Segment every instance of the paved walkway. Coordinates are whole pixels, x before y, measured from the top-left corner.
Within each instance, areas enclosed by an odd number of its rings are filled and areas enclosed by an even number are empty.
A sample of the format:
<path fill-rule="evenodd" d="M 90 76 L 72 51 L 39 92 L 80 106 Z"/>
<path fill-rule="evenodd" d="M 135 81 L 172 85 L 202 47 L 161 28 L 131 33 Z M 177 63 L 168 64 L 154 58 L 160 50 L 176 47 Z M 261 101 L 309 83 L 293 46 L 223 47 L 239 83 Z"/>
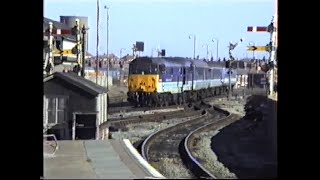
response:
<path fill-rule="evenodd" d="M 125 179 L 144 178 L 150 176 L 131 155 L 124 146 L 124 144 L 118 140 L 89 140 L 85 141 L 59 141 L 59 149 L 53 157 L 47 156 L 45 154 L 44 163 L 44 174 L 45 178 L 71 178 L 78 179 L 76 178 L 87 179 Z"/>

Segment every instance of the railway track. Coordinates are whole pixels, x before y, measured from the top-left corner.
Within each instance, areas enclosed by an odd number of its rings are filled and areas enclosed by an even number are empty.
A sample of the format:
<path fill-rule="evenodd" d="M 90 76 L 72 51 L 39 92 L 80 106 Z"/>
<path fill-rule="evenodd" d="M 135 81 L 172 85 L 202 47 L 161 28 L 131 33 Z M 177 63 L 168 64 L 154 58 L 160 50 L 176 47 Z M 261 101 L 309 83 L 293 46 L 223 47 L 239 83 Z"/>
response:
<path fill-rule="evenodd" d="M 125 100 L 119 101 L 115 101 L 111 99 L 120 98 L 120 97 L 119 97 L 114 97 L 110 98 L 110 102 L 108 106 L 108 114 L 112 114 L 124 112 L 144 111 L 148 111 L 156 109 L 160 109 L 173 108 L 178 107 L 178 105 L 172 105 L 160 107 L 136 107 L 131 104 Z M 242 88 L 238 89 L 234 89 L 232 93 L 233 96 L 247 96 L 253 94 L 264 94 L 266 93 L 264 89 L 253 89 Z M 228 94 L 223 94 L 221 95 L 216 96 L 212 97 L 208 97 L 204 99 L 220 98 L 224 97 Z M 122 99 L 123 97 L 121 96 Z"/>
<path fill-rule="evenodd" d="M 143 115 L 126 117 L 121 119 L 109 119 L 106 123 L 101 125 L 100 128 L 104 128 L 109 127 L 109 131 L 112 132 L 120 130 L 122 131 L 126 131 L 126 126 L 130 124 L 144 123 L 147 122 L 162 122 L 162 121 L 171 119 L 175 118 L 179 118 L 198 117 L 201 112 L 198 111 L 201 109 L 196 106 L 189 104 L 190 105 L 184 107 L 184 109 L 168 112 L 164 112 L 152 114 Z"/>
<path fill-rule="evenodd" d="M 195 139 L 193 135 L 208 128 L 215 128 L 228 125 L 234 121 L 235 116 L 225 111 L 215 107 L 209 107 L 202 103 L 203 104 L 192 106 L 185 106 L 185 109 L 173 112 L 158 113 L 154 114 L 136 116 L 119 119 L 109 119 L 108 123 L 110 132 L 119 130 L 126 131 L 126 126 L 130 124 L 150 122 L 161 122 L 168 119 L 188 117 L 190 120 L 174 125 L 162 130 L 160 130 L 148 137 L 142 144 L 141 149 L 141 153 L 145 159 L 155 167 L 160 164 L 161 157 L 167 157 L 172 159 L 176 159 L 176 162 L 184 165 L 184 170 L 190 175 L 189 178 L 215 178 L 214 174 L 212 171 L 205 169 L 203 165 L 201 164 L 202 160 L 196 158 L 191 152 L 197 147 L 193 146 Z M 113 112 L 122 111 L 146 111 L 156 109 L 161 109 L 172 108 L 173 106 L 159 108 L 143 107 L 120 107 L 114 106 Z M 207 101 L 211 99 L 220 98 L 225 95 L 220 95 L 222 96 L 208 98 L 204 99 Z M 250 95 L 249 94 L 238 91 L 238 95 Z"/>
<path fill-rule="evenodd" d="M 108 110 L 108 114 L 110 115 L 118 113 L 133 112 L 143 111 L 143 112 L 155 110 L 159 110 L 172 109 L 182 107 L 178 105 L 173 105 L 165 107 L 137 107 L 130 105 L 126 104 L 128 105 L 120 106 L 119 107 L 117 106 L 109 107 Z"/>
<path fill-rule="evenodd" d="M 216 175 L 215 176 L 216 172 L 211 168 L 205 168 L 205 163 L 211 163 L 206 161 L 206 158 L 197 158 L 195 154 L 193 154 L 194 150 L 196 150 L 196 148 L 202 148 L 204 147 L 199 147 L 197 146 L 197 142 L 196 135 L 200 134 L 201 133 L 214 130 L 215 131 L 227 126 L 232 123 L 239 119 L 239 116 L 234 114 L 230 114 L 225 117 L 217 120 L 215 120 L 215 121 L 200 127 L 196 129 L 189 133 L 189 135 L 185 138 L 184 143 L 184 155 L 188 162 L 192 165 L 190 170 L 198 177 L 213 179 L 218 179 Z"/>
<path fill-rule="evenodd" d="M 142 156 L 151 164 L 156 167 L 160 167 L 161 161 L 165 158 L 174 159 L 174 164 L 184 164 L 184 166 L 181 166 L 184 175 L 189 177 L 169 177 L 172 178 L 195 178 L 206 177 L 206 175 L 198 170 L 196 172 L 195 167 L 196 163 L 188 158 L 188 150 L 184 148 L 184 141 L 190 132 L 199 127 L 201 127 L 211 122 L 226 116 L 227 114 L 225 111 L 207 106 L 204 108 L 202 104 L 202 114 L 187 121 L 171 126 L 167 128 L 154 133 L 147 138 L 143 143 L 141 148 Z M 161 168 L 156 168 L 162 173 L 166 176 L 166 172 L 161 172 Z"/>

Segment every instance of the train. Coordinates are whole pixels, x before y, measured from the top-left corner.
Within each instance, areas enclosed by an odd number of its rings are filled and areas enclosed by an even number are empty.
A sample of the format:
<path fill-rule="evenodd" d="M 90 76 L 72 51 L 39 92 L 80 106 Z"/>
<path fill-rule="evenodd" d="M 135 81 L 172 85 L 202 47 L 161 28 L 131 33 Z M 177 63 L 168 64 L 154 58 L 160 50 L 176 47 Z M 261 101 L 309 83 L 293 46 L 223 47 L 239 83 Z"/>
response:
<path fill-rule="evenodd" d="M 211 61 L 207 62 L 203 60 L 178 57 L 138 57 L 129 63 L 128 86 L 127 101 L 138 106 L 158 106 L 160 107 L 175 104 L 182 104 L 189 102 L 197 101 L 205 98 L 220 95 L 228 92 L 229 82 L 229 69 L 226 65 L 226 62 L 221 62 Z M 234 68 L 231 72 L 231 88 L 236 84 L 236 78 L 237 72 Z"/>

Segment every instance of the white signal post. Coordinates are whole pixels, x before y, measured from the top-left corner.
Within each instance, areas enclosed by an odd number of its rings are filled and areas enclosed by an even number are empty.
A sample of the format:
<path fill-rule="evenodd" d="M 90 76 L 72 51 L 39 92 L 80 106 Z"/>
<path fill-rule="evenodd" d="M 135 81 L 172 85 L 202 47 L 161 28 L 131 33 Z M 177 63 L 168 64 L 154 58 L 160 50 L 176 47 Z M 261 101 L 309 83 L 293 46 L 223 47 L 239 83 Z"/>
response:
<path fill-rule="evenodd" d="M 77 55 L 76 53 L 77 57 L 77 62 L 79 67 L 82 68 L 81 56 L 80 52 L 81 54 L 81 43 L 80 39 L 81 41 L 80 37 L 81 39 L 80 34 L 80 23 L 79 19 L 76 19 L 75 22 L 76 39 L 76 45 L 77 53 L 76 51 Z M 80 72 L 79 70 L 78 75 L 80 75 L 81 70 Z"/>
<path fill-rule="evenodd" d="M 52 33 L 53 27 L 53 23 L 51 22 L 49 22 L 49 39 L 48 37 L 49 42 L 48 40 L 49 46 L 49 60 L 48 58 L 50 65 L 51 63 L 51 67 L 48 73 L 51 74 L 53 70 L 54 66 L 53 59 L 53 37 Z"/>
<path fill-rule="evenodd" d="M 73 54 L 72 52 L 72 48 L 71 50 L 55 51 L 54 50 L 53 44 L 54 40 L 54 34 L 55 36 L 60 35 L 69 35 L 73 34 L 71 29 L 54 29 L 53 27 L 53 23 L 51 22 L 49 22 L 49 26 L 46 33 L 48 37 L 48 57 L 45 61 L 44 66 L 44 74 L 52 74 L 53 72 L 54 67 L 53 56 L 55 54 L 61 54 L 59 55 L 68 54 Z M 82 66 L 82 61 L 84 61 L 85 60 L 81 60 L 81 41 L 79 25 L 80 24 L 79 19 L 76 19 L 76 25 L 74 30 L 76 31 L 76 47 L 75 47 L 77 50 L 76 54 L 77 56 L 77 63 L 80 68 L 84 68 Z M 50 63 L 50 70 L 49 68 L 47 73 L 46 71 L 47 67 Z"/>
<path fill-rule="evenodd" d="M 271 45 L 270 62 L 271 64 L 275 64 L 276 60 L 276 56 L 277 42 L 277 12 L 273 18 L 273 28 L 271 32 Z M 270 87 L 269 85 L 270 90 L 270 94 L 272 97 L 274 90 L 274 68 L 271 68 L 270 73 Z"/>
<path fill-rule="evenodd" d="M 44 74 L 51 74 L 54 66 L 53 59 L 53 37 L 52 33 L 53 29 L 53 23 L 51 22 L 49 22 L 48 35 L 48 57 L 49 58 L 45 59 L 44 68 Z M 52 66 L 50 68 L 47 72 L 46 69 L 49 64 Z"/>
<path fill-rule="evenodd" d="M 276 12 L 274 16 L 273 17 L 271 24 L 267 27 L 257 27 L 249 26 L 247 29 L 248 32 L 269 32 L 270 34 L 270 39 L 271 45 L 270 49 L 271 49 L 270 53 L 270 57 L 269 64 L 274 65 L 276 61 L 276 57 L 277 41 L 277 1 L 276 3 Z M 273 95 L 274 89 L 274 67 L 270 68 L 270 76 L 269 83 L 270 81 L 269 89 L 270 95 Z"/>

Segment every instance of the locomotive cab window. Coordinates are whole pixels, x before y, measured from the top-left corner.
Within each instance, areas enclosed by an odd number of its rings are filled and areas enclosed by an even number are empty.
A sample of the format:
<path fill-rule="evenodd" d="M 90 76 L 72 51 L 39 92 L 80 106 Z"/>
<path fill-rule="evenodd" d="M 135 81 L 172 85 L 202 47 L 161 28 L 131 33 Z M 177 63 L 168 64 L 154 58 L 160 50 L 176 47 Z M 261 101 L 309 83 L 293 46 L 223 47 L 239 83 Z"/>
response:
<path fill-rule="evenodd" d="M 151 64 L 138 64 L 140 65 L 134 64 L 130 64 L 129 69 L 129 73 L 132 74 L 156 74 L 158 73 L 158 69 L 157 65 Z"/>

